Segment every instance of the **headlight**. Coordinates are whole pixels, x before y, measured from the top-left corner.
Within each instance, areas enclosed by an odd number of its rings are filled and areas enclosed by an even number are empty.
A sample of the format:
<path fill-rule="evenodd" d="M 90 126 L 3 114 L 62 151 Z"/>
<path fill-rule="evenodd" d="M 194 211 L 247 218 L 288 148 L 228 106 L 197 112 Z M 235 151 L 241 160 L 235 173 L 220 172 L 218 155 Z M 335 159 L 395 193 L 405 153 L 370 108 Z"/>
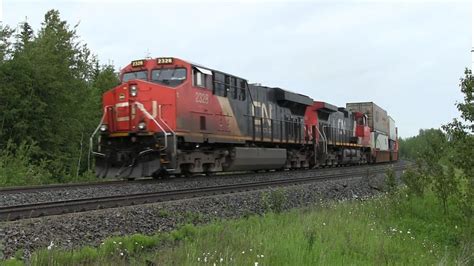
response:
<path fill-rule="evenodd" d="M 141 130 L 145 130 L 146 128 L 146 123 L 144 122 L 140 122 L 138 125 L 138 129 Z"/>
<path fill-rule="evenodd" d="M 106 124 L 102 124 L 100 127 L 100 131 L 102 132 L 106 132 L 108 130 L 108 126 Z"/>
<path fill-rule="evenodd" d="M 131 85 L 130 88 L 130 96 L 134 97 L 137 96 L 137 86 L 135 85 Z"/>

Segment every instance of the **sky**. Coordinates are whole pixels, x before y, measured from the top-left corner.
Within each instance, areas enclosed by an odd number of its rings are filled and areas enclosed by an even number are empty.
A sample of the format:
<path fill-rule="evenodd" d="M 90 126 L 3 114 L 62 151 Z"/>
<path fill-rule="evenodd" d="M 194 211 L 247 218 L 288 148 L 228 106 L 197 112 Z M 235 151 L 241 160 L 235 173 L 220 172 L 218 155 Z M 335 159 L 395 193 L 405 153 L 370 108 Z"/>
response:
<path fill-rule="evenodd" d="M 147 1 L 104 0 L 46 1 L 0 0 L 0 19 L 4 24 L 15 26 L 26 20 L 36 29 L 40 27 L 45 13 L 51 9 L 59 10 L 62 18 L 72 26 L 79 24 L 77 31 L 81 41 L 87 44 L 103 63 L 112 63 L 118 68 L 123 67 L 133 60 L 147 57 L 177 57 L 242 77 L 249 81 L 282 88 L 310 96 L 315 100 L 323 101 L 343 107 L 348 102 L 371 101 L 385 109 L 397 122 L 399 136 L 406 137 L 416 135 L 420 128 L 437 128 L 459 115 L 454 104 L 463 99 L 458 86 L 465 68 L 472 66 L 471 49 L 474 43 L 472 14 L 474 10 L 471 1 L 434 1 L 400 0 L 358 1 L 354 0 L 316 1 Z"/>

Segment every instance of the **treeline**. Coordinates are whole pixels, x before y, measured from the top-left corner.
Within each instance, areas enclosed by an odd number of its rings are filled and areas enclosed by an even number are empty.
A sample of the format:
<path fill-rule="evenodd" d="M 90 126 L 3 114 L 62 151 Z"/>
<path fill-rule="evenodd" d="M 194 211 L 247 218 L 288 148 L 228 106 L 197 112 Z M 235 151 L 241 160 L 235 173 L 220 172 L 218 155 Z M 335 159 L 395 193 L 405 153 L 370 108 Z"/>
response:
<path fill-rule="evenodd" d="M 457 208 L 467 219 L 472 219 L 474 201 L 474 99 L 473 90 L 474 80 L 471 70 L 466 69 L 460 83 L 460 87 L 464 100 L 456 104 L 460 114 L 459 117 L 437 129 L 420 130 L 417 136 L 399 140 L 400 154 L 402 158 L 410 160 L 416 164 L 405 172 L 402 178 L 410 194 L 417 196 L 422 196 L 428 191 L 433 192 L 440 201 L 445 213 L 449 213 L 449 207 Z"/>
<path fill-rule="evenodd" d="M 78 25 L 72 27 L 65 21 L 60 18 L 60 13 L 56 10 L 50 10 L 45 15 L 40 28 L 35 32 L 26 21 L 15 29 L 0 24 L 0 185 L 14 185 L 64 181 L 84 177 L 87 170 L 88 139 L 100 120 L 101 110 L 101 93 L 120 83 L 112 65 L 100 65 L 96 55 L 80 40 L 77 33 Z"/>

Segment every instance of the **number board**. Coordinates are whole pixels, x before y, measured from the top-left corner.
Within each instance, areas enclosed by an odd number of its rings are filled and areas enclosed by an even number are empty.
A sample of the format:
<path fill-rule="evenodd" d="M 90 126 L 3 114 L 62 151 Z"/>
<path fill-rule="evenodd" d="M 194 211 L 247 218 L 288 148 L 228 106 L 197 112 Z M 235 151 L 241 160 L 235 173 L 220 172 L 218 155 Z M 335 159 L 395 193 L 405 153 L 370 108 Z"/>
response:
<path fill-rule="evenodd" d="M 145 60 L 135 60 L 131 62 L 131 66 L 134 67 L 140 67 L 144 66 L 145 62 Z"/>
<path fill-rule="evenodd" d="M 173 62 L 173 58 L 157 58 L 157 64 L 172 64 Z"/>

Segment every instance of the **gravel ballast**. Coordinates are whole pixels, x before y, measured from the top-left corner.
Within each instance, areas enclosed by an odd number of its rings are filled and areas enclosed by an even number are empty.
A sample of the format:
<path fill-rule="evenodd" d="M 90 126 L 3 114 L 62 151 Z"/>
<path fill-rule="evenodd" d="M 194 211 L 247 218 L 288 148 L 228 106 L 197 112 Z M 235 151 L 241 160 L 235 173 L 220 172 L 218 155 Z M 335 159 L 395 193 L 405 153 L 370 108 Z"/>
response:
<path fill-rule="evenodd" d="M 128 235 L 136 233 L 151 234 L 160 231 L 169 231 L 184 223 L 190 222 L 199 223 L 204 223 L 216 218 L 235 218 L 252 213 L 261 214 L 265 212 L 265 205 L 262 200 L 263 194 L 273 189 L 252 191 L 159 203 L 92 211 L 87 212 L 8 222 L 0 224 L 0 253 L 5 259 L 13 256 L 17 250 L 24 249 L 26 257 L 36 249 L 47 247 L 53 243 L 54 247 L 69 249 L 89 245 L 97 246 L 107 237 L 118 235 Z M 383 191 L 384 173 L 367 176 L 355 176 L 349 179 L 319 182 L 281 188 L 285 195 L 286 200 L 284 204 L 285 209 L 305 206 L 328 200 L 335 200 L 358 199 L 370 197 Z"/>

